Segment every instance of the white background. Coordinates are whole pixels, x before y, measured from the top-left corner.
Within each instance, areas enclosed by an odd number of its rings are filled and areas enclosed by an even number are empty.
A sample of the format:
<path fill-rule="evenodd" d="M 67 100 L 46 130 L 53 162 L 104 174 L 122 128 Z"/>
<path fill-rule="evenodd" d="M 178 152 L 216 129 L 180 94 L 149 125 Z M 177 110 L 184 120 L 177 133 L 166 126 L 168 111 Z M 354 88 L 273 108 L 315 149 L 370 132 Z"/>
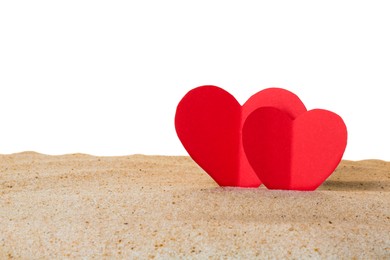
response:
<path fill-rule="evenodd" d="M 390 160 L 389 90 L 390 86 L 390 6 L 386 1 L 298 1 L 169 1 L 55 1 L 0 1 L 0 153 L 11 153 L 29 150 L 50 154 L 58 154 L 79 152 L 97 155 L 157 154 L 170 155 L 186 154 L 174 131 L 174 117 L 176 106 L 186 92 L 199 85 L 212 84 L 222 87 L 231 93 L 242 103 L 254 93 L 267 87 L 281 87 L 296 93 L 309 109 L 320 108 L 331 110 L 342 116 L 349 130 L 349 140 L 344 158 L 353 160 L 373 158 Z"/>

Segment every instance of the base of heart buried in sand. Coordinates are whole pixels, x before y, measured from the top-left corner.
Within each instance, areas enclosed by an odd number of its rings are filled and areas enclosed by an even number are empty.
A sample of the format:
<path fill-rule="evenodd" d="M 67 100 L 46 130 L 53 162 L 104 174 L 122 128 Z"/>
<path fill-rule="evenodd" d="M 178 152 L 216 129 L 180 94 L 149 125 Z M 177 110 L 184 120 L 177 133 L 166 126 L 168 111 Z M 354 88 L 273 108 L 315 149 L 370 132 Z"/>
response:
<path fill-rule="evenodd" d="M 50 156 L 29 152 L 0 156 L 0 259 L 17 258 L 27 259 L 80 258 L 222 258 L 329 258 L 390 259 L 390 163 L 376 160 L 356 161 L 342 161 L 335 172 L 316 191 L 310 192 L 267 190 L 263 185 L 256 189 L 221 188 L 195 163 L 188 157 L 149 156 L 97 157 L 81 154 Z"/>

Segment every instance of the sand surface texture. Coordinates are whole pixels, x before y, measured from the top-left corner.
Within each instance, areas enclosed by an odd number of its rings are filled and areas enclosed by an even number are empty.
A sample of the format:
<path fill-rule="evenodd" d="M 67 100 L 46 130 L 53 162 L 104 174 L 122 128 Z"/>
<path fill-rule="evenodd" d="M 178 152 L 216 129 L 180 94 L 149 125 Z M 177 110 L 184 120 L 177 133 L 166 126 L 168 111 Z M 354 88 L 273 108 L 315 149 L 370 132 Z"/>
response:
<path fill-rule="evenodd" d="M 0 155 L 0 259 L 15 258 L 29 259 L 78 258 L 129 258 L 133 259 L 158 258 L 209 258 L 213 259 L 246 258 L 329 258 L 390 259 L 390 163 L 376 160 L 358 161 L 343 161 L 333 175 L 316 192 L 270 191 L 262 186 L 256 189 L 221 188 L 188 157 L 146 156 L 138 155 L 118 157 L 97 157 L 81 154 L 50 156 L 30 152 L 8 155 Z"/>

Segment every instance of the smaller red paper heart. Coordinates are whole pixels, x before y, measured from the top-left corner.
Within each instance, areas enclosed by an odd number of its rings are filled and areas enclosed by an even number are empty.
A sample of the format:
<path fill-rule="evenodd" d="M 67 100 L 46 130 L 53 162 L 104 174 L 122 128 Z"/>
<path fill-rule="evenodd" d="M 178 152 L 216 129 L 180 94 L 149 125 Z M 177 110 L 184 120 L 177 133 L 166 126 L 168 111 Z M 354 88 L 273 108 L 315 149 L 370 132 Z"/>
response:
<path fill-rule="evenodd" d="M 314 190 L 320 186 L 333 172 L 340 162 L 346 147 L 347 141 L 347 129 L 341 117 L 334 113 L 326 110 L 315 109 L 302 114 L 294 119 L 284 112 L 274 107 L 262 107 L 254 111 L 246 120 L 243 127 L 243 146 L 249 162 L 256 173 L 266 187 L 270 189 L 299 190 Z"/>
<path fill-rule="evenodd" d="M 261 182 L 247 160 L 242 144 L 242 127 L 248 115 L 257 108 L 265 106 L 271 106 L 279 108 L 293 118 L 305 112 L 306 108 L 298 97 L 294 94 L 286 90 L 277 88 L 269 88 L 258 92 L 249 98 L 242 107 L 231 94 L 218 87 L 209 85 L 195 88 L 188 92 L 178 104 L 175 116 L 175 126 L 177 134 L 184 147 L 195 162 L 202 168 L 221 186 L 250 187 L 258 187 Z"/>

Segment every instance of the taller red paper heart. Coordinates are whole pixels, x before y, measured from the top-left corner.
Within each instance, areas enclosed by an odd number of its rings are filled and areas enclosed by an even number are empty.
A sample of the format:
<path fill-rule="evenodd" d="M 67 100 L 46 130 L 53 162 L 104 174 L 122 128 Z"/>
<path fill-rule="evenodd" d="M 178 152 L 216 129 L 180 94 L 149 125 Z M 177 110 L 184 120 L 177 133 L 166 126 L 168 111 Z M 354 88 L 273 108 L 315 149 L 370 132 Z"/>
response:
<path fill-rule="evenodd" d="M 243 144 L 247 157 L 253 168 L 266 187 L 270 189 L 305 190 L 314 190 L 324 182 L 332 173 L 340 162 L 347 143 L 347 129 L 341 117 L 334 113 L 326 110 L 316 109 L 306 112 L 294 119 L 279 109 L 272 107 L 263 107 L 254 111 L 247 119 L 243 128 Z"/>
<path fill-rule="evenodd" d="M 214 86 L 201 86 L 188 92 L 178 104 L 175 117 L 175 126 L 178 136 L 184 147 L 195 162 L 202 168 L 221 186 L 252 187 L 258 187 L 261 182 L 249 163 L 244 152 L 242 144 L 242 128 L 245 121 L 249 114 L 258 108 L 270 106 L 275 107 L 288 114 L 291 118 L 295 118 L 306 111 L 305 106 L 296 95 L 286 90 L 278 88 L 271 88 L 263 90 L 255 94 L 242 106 L 237 101 L 233 96 L 221 88 Z"/>

